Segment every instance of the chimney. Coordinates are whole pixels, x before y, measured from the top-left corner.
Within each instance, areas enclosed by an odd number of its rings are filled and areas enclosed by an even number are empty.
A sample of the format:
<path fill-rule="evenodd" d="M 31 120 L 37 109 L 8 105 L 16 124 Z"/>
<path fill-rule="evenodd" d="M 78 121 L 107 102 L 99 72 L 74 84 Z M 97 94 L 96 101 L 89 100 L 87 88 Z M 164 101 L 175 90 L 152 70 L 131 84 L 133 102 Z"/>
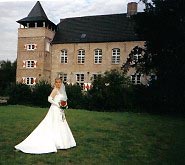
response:
<path fill-rule="evenodd" d="M 131 2 L 127 4 L 127 16 L 129 17 L 133 15 L 137 14 L 137 3 L 135 2 Z"/>

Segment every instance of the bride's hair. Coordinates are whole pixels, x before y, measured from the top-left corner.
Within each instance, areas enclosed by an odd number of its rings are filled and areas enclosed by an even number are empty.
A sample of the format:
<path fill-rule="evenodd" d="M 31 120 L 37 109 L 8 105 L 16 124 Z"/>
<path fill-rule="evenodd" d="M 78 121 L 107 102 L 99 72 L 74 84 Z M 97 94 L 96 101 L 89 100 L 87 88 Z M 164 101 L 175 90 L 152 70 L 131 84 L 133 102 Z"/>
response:
<path fill-rule="evenodd" d="M 62 82 L 62 79 L 58 77 L 56 78 L 55 79 L 55 83 L 58 79 L 59 80 Z"/>

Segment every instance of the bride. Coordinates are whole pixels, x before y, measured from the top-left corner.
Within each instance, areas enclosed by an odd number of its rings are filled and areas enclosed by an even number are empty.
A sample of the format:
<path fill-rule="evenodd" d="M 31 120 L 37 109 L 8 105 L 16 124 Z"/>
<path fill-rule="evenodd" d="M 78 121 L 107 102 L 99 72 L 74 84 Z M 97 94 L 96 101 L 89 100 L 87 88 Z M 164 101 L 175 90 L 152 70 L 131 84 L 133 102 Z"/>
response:
<path fill-rule="evenodd" d="M 67 101 L 67 97 L 64 84 L 63 84 L 59 78 L 55 79 L 55 87 L 48 98 L 48 100 L 51 104 L 51 105 L 47 114 L 43 120 L 41 122 L 29 136 L 23 141 L 17 145 L 15 146 L 16 150 L 19 150 L 25 153 L 39 154 L 46 153 L 57 152 L 57 149 L 66 149 L 77 146 L 76 145 L 76 143 L 67 122 L 65 117 L 64 110 L 60 109 L 60 104 L 58 104 L 62 101 L 60 100 Z"/>

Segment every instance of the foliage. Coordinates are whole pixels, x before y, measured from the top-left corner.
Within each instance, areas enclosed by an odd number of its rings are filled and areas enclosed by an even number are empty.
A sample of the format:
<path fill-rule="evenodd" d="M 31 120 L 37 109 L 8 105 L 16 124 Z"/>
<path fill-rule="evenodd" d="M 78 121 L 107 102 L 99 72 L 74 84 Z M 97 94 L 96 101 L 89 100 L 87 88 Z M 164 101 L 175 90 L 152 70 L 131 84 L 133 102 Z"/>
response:
<path fill-rule="evenodd" d="M 68 106 L 71 108 L 75 108 L 79 109 L 77 108 L 82 108 L 84 107 L 83 102 L 84 104 L 83 99 L 84 101 L 84 95 L 83 95 L 81 87 L 77 84 L 72 85 L 71 83 L 70 85 L 66 85 L 66 91 L 68 98 Z"/>
<path fill-rule="evenodd" d="M 26 105 L 30 105 L 32 101 L 31 99 L 32 97 L 32 93 L 31 89 L 28 85 L 22 84 L 14 84 L 16 85 L 12 85 L 10 89 L 9 96 L 8 104 L 17 104 Z"/>
<path fill-rule="evenodd" d="M 0 95 L 5 96 L 9 95 L 8 94 L 9 89 L 11 86 L 11 85 L 15 84 L 16 80 L 16 61 L 12 63 L 13 62 L 6 60 L 8 61 L 0 61 Z"/>
<path fill-rule="evenodd" d="M 89 92 L 88 94 L 90 99 L 89 107 L 92 109 L 96 109 L 106 111 L 113 111 L 111 110 L 118 111 L 123 111 L 126 107 L 127 109 L 131 101 L 131 98 L 129 97 L 129 93 L 131 89 L 129 85 L 129 81 L 123 73 L 118 71 L 119 70 L 110 70 L 112 71 L 107 71 L 103 76 L 99 76 L 93 83 L 93 87 Z"/>
<path fill-rule="evenodd" d="M 148 88 L 148 95 L 153 86 L 153 90 L 157 90 L 155 97 L 151 93 L 150 97 L 152 98 L 156 98 L 155 102 L 161 107 L 161 110 L 178 112 L 183 113 L 182 109 L 185 105 L 185 73 L 184 75 L 185 69 L 185 55 L 184 57 L 185 51 L 185 4 L 183 0 L 152 0 L 151 3 L 147 0 L 143 0 L 146 6 L 145 12 L 139 13 L 133 17 L 136 23 L 136 30 L 141 39 L 145 41 L 145 46 L 142 51 L 143 57 L 138 65 L 140 69 L 145 73 L 155 72 L 157 76 L 157 81 L 152 85 Z M 130 56 L 126 64 L 129 64 L 129 60 L 132 60 Z M 143 99 L 146 96 L 142 96 Z"/>
<path fill-rule="evenodd" d="M 43 107 L 49 107 L 50 103 L 48 101 L 48 96 L 50 95 L 52 88 L 50 84 L 46 81 L 41 81 L 35 85 L 32 89 L 32 104 L 36 106 Z"/>
<path fill-rule="evenodd" d="M 47 100 L 49 95 L 51 91 L 51 85 L 44 81 L 41 81 L 34 86 L 30 86 L 23 84 L 18 84 L 12 85 L 10 89 L 9 96 L 8 104 L 15 104 L 26 105 L 30 105 L 44 107 L 48 107 L 49 105 L 48 101 Z"/>
<path fill-rule="evenodd" d="M 48 101 L 48 97 L 50 94 L 52 90 L 52 88 L 50 84 L 48 82 L 44 81 L 40 81 L 35 85 L 34 86 L 30 86 L 23 84 L 18 84 L 12 85 L 10 89 L 9 96 L 8 104 L 12 104 L 29 105 L 43 107 L 49 107 L 50 105 L 50 103 Z M 84 94 L 83 94 L 80 86 L 76 84 L 74 85 L 66 85 L 66 90 L 68 98 L 68 106 L 71 108 L 80 108 L 85 107 L 85 98 Z"/>
<path fill-rule="evenodd" d="M 69 109 L 65 113 L 72 132 L 77 143 L 77 147 L 66 150 L 60 150 L 56 153 L 33 155 L 15 151 L 13 147 L 26 138 L 36 127 L 46 114 L 49 108 L 40 108 L 24 106 L 0 106 L 0 116 L 1 136 L 0 141 L 1 147 L 0 164 L 5 165 L 12 164 L 16 165 L 25 164 L 53 164 L 57 165 L 66 164 L 74 165 L 89 164 L 115 164 L 119 165 L 126 164 L 135 164 L 139 165 L 152 164 L 178 164 L 176 165 L 184 164 L 185 160 L 184 154 L 185 152 L 185 133 L 184 129 L 185 125 L 185 119 L 182 117 L 174 117 L 144 114 L 140 113 L 134 113 L 94 112 L 82 110 Z"/>

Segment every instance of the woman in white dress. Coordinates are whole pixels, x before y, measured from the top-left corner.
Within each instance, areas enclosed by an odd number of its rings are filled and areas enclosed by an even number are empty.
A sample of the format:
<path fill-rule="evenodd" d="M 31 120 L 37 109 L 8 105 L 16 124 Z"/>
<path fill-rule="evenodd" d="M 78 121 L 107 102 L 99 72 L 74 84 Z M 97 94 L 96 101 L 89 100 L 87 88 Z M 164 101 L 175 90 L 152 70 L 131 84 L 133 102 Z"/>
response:
<path fill-rule="evenodd" d="M 40 154 L 46 153 L 57 152 L 57 149 L 66 149 L 77 146 L 76 145 L 76 143 L 67 122 L 65 117 L 64 110 L 60 109 L 60 104 L 61 100 L 66 101 L 67 101 L 67 97 L 64 84 L 63 84 L 59 78 L 55 80 L 55 87 L 48 98 L 48 100 L 51 104 L 50 108 L 46 116 L 30 135 L 23 141 L 17 145 L 15 146 L 16 150 L 19 150 L 25 153 Z"/>

